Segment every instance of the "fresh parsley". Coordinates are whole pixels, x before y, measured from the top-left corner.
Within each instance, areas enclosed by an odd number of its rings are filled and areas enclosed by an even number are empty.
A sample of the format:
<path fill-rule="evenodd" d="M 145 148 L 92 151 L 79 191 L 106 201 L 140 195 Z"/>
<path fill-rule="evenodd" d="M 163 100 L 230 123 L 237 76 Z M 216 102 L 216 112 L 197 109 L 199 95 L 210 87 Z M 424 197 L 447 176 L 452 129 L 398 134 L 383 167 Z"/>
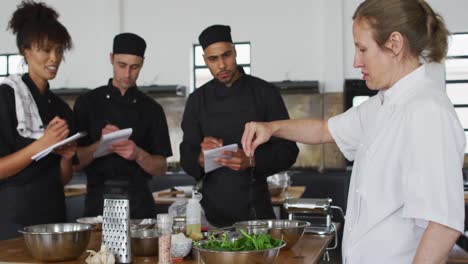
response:
<path fill-rule="evenodd" d="M 249 235 L 243 230 L 241 230 L 241 237 L 231 242 L 227 238 L 226 232 L 221 235 L 221 239 L 217 238 L 212 234 L 204 244 L 198 244 L 201 248 L 205 249 L 221 251 L 243 251 L 262 250 L 277 247 L 281 245 L 282 241 L 273 238 L 269 235 L 265 234 L 255 234 Z"/>

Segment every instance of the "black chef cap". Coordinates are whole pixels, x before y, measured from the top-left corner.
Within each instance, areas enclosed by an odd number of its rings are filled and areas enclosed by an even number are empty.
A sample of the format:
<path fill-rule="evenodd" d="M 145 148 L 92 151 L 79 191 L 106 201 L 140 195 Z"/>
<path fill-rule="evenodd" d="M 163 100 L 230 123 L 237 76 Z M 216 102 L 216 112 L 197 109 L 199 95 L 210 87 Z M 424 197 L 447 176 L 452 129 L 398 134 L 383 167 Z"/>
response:
<path fill-rule="evenodd" d="M 232 42 L 231 33 L 230 35 L 231 30 L 229 26 L 223 25 L 212 25 L 204 30 L 199 36 L 199 42 L 203 49 L 204 50 L 205 49 L 212 44 L 218 42 Z"/>
<path fill-rule="evenodd" d="M 146 49 L 146 43 L 144 39 L 137 35 L 132 33 L 122 33 L 114 36 L 113 47 L 113 54 L 129 54 L 139 56 L 144 58 L 144 54 Z"/>

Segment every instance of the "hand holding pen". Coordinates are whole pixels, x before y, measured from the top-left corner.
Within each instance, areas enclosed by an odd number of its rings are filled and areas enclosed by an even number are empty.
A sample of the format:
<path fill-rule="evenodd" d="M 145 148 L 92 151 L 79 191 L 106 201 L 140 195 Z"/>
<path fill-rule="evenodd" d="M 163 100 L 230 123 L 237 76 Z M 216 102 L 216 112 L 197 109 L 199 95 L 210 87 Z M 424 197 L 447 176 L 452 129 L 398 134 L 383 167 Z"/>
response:
<path fill-rule="evenodd" d="M 38 140 L 41 140 L 44 144 L 46 146 L 52 145 L 64 139 L 68 136 L 69 133 L 69 129 L 66 120 L 61 118 L 57 116 L 55 116 L 48 124 L 45 130 L 44 135 Z"/>

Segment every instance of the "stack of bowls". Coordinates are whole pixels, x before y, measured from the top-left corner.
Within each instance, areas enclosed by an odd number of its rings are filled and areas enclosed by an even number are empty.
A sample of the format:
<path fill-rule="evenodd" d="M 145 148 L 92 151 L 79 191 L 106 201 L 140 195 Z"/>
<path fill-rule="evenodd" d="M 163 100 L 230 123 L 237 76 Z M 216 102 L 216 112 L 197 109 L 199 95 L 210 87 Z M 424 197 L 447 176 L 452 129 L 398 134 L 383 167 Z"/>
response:
<path fill-rule="evenodd" d="M 89 242 L 93 227 L 89 224 L 73 223 L 60 223 L 56 224 L 48 224 L 29 226 L 18 231 L 23 234 L 26 246 L 33 257 L 41 261 L 64 261 L 77 259 L 85 250 Z"/>

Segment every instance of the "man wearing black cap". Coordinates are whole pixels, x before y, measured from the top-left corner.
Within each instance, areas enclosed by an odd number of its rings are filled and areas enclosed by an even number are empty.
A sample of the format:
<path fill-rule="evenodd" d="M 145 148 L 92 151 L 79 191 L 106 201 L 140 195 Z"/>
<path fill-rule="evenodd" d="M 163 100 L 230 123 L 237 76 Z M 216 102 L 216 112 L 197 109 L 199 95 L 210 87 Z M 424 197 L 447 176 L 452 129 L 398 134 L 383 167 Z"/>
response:
<path fill-rule="evenodd" d="M 266 182 L 266 177 L 289 168 L 296 160 L 298 153 L 298 149 L 295 143 L 277 138 L 273 138 L 266 144 L 257 149 L 253 157 L 247 157 L 241 148 L 236 152 L 226 152 L 231 158 L 217 160 L 223 167 L 208 173 L 204 173 L 204 160 L 203 151 L 234 143 L 240 146 L 244 125 L 250 121 L 269 121 L 285 119 L 289 119 L 287 110 L 277 87 L 261 79 L 245 74 L 242 68 L 236 64 L 236 51 L 232 41 L 229 26 L 219 25 L 214 25 L 205 29 L 200 35 L 199 40 L 204 52 L 204 60 L 214 78 L 191 94 L 187 102 L 182 123 L 182 128 L 184 132 L 183 141 L 180 146 L 181 160 L 181 165 L 186 172 L 202 182 L 202 190 L 203 198 L 201 202 L 209 222 L 218 227 L 231 225 L 236 221 L 274 218 L 271 199 Z"/>
<path fill-rule="evenodd" d="M 149 218 L 155 216 L 155 203 L 146 182 L 153 176 L 164 176 L 167 169 L 166 158 L 172 155 L 166 118 L 161 106 L 152 99 L 138 90 L 136 86 L 136 81 L 143 65 L 146 42 L 139 36 L 132 33 L 123 33 L 115 36 L 113 44 L 113 51 L 110 55 L 110 60 L 113 67 L 113 78 L 105 85 L 84 94 L 77 99 L 74 107 L 75 121 L 79 131 L 85 131 L 89 134 L 78 142 L 79 147 L 77 152 L 80 163 L 75 169 L 84 169 L 87 176 L 87 194 L 85 202 L 85 216 L 91 216 L 102 215 L 103 207 L 103 197 L 107 183 L 122 181 L 127 183 L 125 188 L 130 201 L 131 218 Z M 113 144 L 110 149 L 111 154 L 94 159 L 93 154 L 99 145 L 102 135 L 126 128 L 132 128 L 133 132 L 128 140 Z"/>

